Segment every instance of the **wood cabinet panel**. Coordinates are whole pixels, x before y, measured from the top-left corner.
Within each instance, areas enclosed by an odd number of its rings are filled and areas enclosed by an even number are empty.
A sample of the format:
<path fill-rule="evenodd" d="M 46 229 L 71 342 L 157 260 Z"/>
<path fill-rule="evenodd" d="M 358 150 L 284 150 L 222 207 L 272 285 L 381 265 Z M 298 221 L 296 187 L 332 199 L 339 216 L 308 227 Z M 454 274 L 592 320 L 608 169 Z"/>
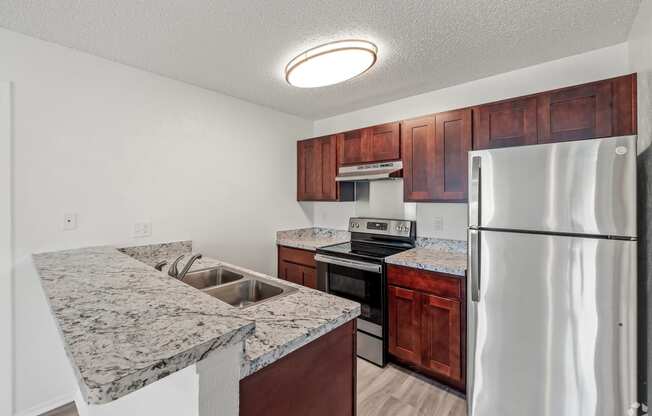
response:
<path fill-rule="evenodd" d="M 404 121 L 401 126 L 402 148 L 404 175 L 404 201 L 429 201 L 436 198 L 435 157 L 435 116 L 430 116 Z"/>
<path fill-rule="evenodd" d="M 435 171 L 436 189 L 435 196 L 436 200 L 463 201 L 467 199 L 467 169 L 468 152 L 472 146 L 472 124 L 471 109 L 459 110 L 435 114 Z"/>
<path fill-rule="evenodd" d="M 395 122 L 347 132 L 338 135 L 339 165 L 352 165 L 396 160 L 400 159 L 400 130 L 399 123 Z"/>
<path fill-rule="evenodd" d="M 364 137 L 364 129 L 359 129 L 339 134 L 338 136 L 339 158 L 340 164 L 344 165 L 351 164 L 360 164 L 365 162 L 369 151 L 366 147 L 368 142 Z"/>
<path fill-rule="evenodd" d="M 369 162 L 376 162 L 396 160 L 400 159 L 400 126 L 398 122 L 394 122 L 372 127 L 368 129 L 367 128 L 369 140 L 370 155 L 368 159 Z"/>
<path fill-rule="evenodd" d="M 407 267 L 392 265 L 387 265 L 388 284 L 417 290 L 442 297 L 457 299 L 461 299 L 462 295 L 462 285 L 463 281 L 458 277 L 451 277 L 444 274 Z"/>
<path fill-rule="evenodd" d="M 421 357 L 420 336 L 420 295 L 418 292 L 394 286 L 389 286 L 389 352 L 394 355 L 407 361 L 414 362 L 419 362 Z"/>
<path fill-rule="evenodd" d="M 283 271 L 282 274 L 284 279 L 290 282 L 298 284 L 303 285 L 304 280 L 303 279 L 304 270 L 304 266 L 289 262 L 285 261 L 282 261 L 281 266 Z"/>
<path fill-rule="evenodd" d="M 346 192 L 342 192 L 342 185 L 336 182 L 337 166 L 337 137 L 334 135 L 299 141 L 297 145 L 297 201 L 334 201 L 342 199 L 352 200 L 352 186 L 347 187 Z"/>
<path fill-rule="evenodd" d="M 465 300 L 463 279 L 450 277 L 432 272 L 399 266 L 389 265 L 388 270 L 389 352 L 397 361 L 460 390 L 464 390 L 465 341 L 465 317 L 464 304 Z"/>
<path fill-rule="evenodd" d="M 484 149 L 533 144 L 537 144 L 537 97 L 527 97 L 503 102 L 479 106 L 474 109 L 474 126 L 473 149 Z"/>
<path fill-rule="evenodd" d="M 631 135 L 637 133 L 637 74 L 633 74 L 612 79 L 612 127 L 614 136 Z"/>
<path fill-rule="evenodd" d="M 356 415 L 356 329 L 354 320 L 304 346 L 240 381 L 240 416 L 306 416 L 329 416 L 333 415 L 352 416 Z"/>
<path fill-rule="evenodd" d="M 303 285 L 310 288 L 315 289 L 317 289 L 317 281 L 316 270 L 315 268 L 303 267 Z"/>
<path fill-rule="evenodd" d="M 421 364 L 427 369 L 452 379 L 461 380 L 462 371 L 461 350 L 461 309 L 459 300 L 441 298 L 433 295 L 423 294 L 421 298 L 421 335 L 422 349 Z"/>
<path fill-rule="evenodd" d="M 610 136 L 612 131 L 612 120 L 611 103 L 612 87 L 611 82 L 600 82 L 542 94 L 538 96 L 538 143 L 545 143 L 586 139 Z"/>
<path fill-rule="evenodd" d="M 292 248 L 279 245 L 277 250 L 278 258 L 278 277 L 285 280 L 311 288 L 317 289 L 316 263 L 314 259 L 315 252 L 307 250 Z"/>
<path fill-rule="evenodd" d="M 283 260 L 314 268 L 316 267 L 316 263 L 314 259 L 315 253 L 314 251 L 306 250 L 283 246 L 278 246 L 278 251 L 279 257 Z"/>

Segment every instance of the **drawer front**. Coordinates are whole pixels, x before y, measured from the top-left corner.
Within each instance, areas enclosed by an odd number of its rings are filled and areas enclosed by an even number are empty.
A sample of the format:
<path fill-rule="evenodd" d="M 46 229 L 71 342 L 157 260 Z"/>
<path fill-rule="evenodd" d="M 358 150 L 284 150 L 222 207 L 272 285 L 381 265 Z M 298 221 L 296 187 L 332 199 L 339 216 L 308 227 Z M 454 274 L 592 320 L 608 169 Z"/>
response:
<path fill-rule="evenodd" d="M 278 246 L 279 260 L 289 262 L 306 266 L 312 268 L 316 268 L 316 264 L 314 258 L 315 252 L 306 250 L 291 248 L 283 246 Z"/>
<path fill-rule="evenodd" d="M 388 265 L 388 283 L 392 285 L 408 288 L 421 291 L 441 297 L 453 299 L 461 299 L 462 295 L 462 279 L 448 276 L 443 274 L 422 270 L 400 266 Z"/>

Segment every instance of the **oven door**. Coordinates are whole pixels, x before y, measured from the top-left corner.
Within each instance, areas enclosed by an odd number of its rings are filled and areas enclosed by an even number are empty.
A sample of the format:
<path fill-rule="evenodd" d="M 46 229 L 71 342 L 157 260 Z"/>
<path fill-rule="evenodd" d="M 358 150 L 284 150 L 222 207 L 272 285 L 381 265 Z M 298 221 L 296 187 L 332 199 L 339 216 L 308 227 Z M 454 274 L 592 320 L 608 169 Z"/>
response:
<path fill-rule="evenodd" d="M 323 275 L 319 277 L 324 283 L 324 290 L 331 294 L 355 301 L 361 304 L 361 318 L 369 322 L 382 326 L 383 322 L 382 301 L 383 296 L 382 291 L 382 264 L 374 263 L 316 254 L 315 259 L 318 263 L 325 263 L 327 267 L 327 272 L 323 274 L 324 268 L 321 268 Z"/>
<path fill-rule="evenodd" d="M 382 264 L 349 259 L 320 254 L 314 257 L 317 262 L 318 276 L 318 288 L 331 294 L 358 302 L 361 306 L 361 314 L 357 321 L 357 355 L 381 367 L 387 363 L 387 351 L 385 315 L 385 299 L 383 273 Z"/>

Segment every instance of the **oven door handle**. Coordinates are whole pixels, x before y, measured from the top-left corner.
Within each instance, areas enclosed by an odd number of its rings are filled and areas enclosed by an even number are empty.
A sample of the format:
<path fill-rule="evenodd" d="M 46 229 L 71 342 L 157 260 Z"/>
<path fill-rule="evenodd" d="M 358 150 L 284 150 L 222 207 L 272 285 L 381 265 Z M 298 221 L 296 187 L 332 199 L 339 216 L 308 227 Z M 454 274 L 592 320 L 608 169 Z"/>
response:
<path fill-rule="evenodd" d="M 314 258 L 316 262 L 320 262 L 337 265 L 379 274 L 383 273 L 382 272 L 382 266 L 379 264 L 369 263 L 348 259 L 341 258 L 337 258 L 320 254 L 316 254 Z"/>

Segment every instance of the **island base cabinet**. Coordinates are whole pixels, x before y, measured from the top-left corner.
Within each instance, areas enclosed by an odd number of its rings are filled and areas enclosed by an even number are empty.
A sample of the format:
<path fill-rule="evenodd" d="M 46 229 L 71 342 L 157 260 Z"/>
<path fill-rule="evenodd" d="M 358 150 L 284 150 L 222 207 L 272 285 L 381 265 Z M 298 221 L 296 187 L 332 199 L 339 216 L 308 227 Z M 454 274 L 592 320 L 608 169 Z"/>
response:
<path fill-rule="evenodd" d="M 333 416 L 352 416 L 356 414 L 356 326 L 354 320 L 332 331 L 240 381 L 240 416 Z"/>

